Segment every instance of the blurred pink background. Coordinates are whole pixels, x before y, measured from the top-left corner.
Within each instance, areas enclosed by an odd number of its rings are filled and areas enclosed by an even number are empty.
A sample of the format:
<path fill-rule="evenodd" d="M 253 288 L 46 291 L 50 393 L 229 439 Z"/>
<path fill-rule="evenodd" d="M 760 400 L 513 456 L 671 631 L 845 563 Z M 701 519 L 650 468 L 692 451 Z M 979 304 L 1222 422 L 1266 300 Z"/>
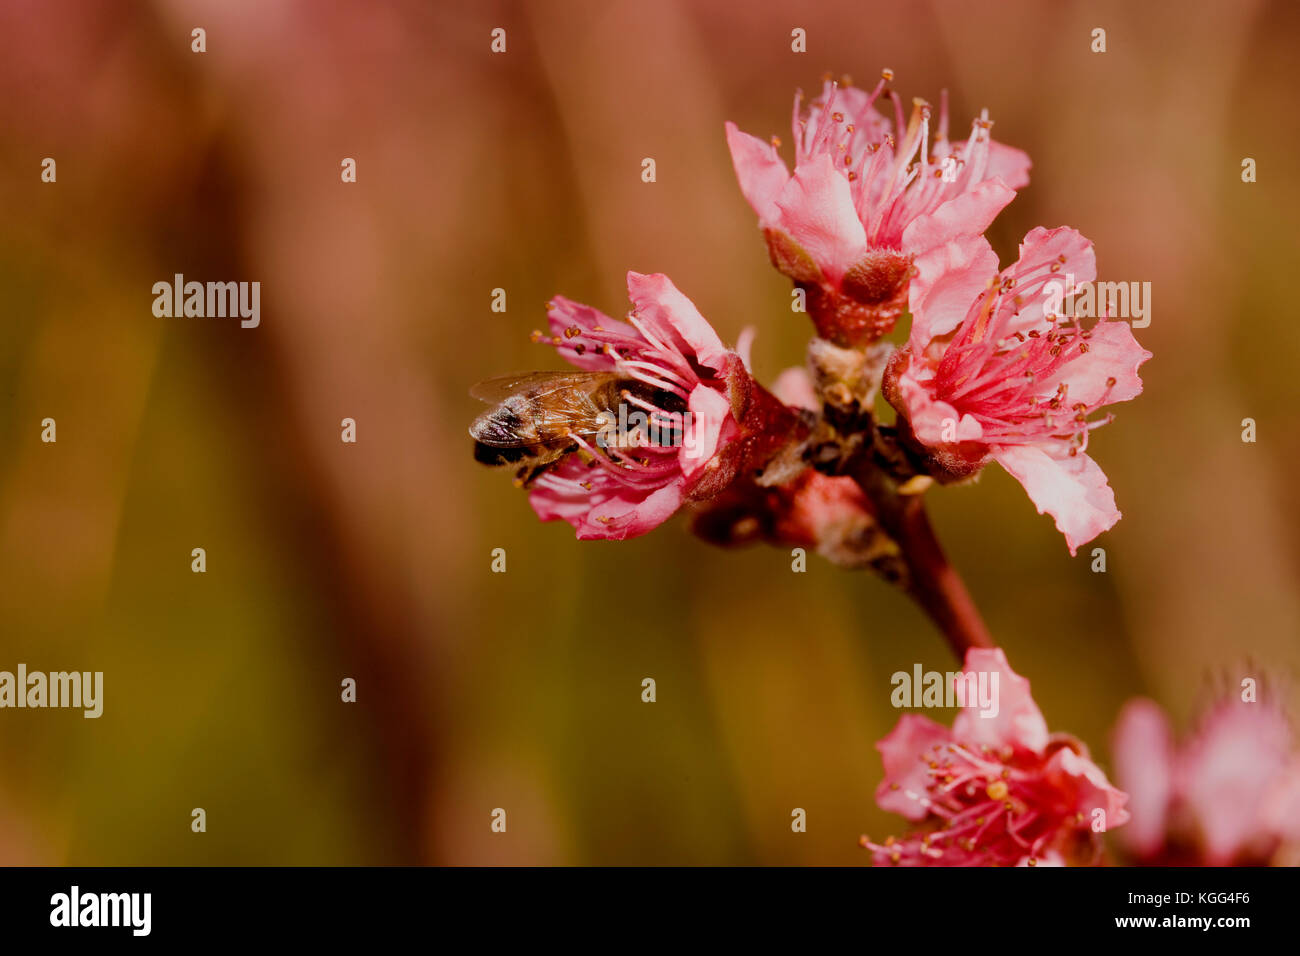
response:
<path fill-rule="evenodd" d="M 1145 693 L 1186 721 L 1211 677 L 1267 676 L 1286 693 L 1300 663 L 1297 588 L 1300 328 L 1289 284 L 1300 247 L 1292 101 L 1300 9 L 1288 3 L 689 3 L 43 2 L 7 0 L 0 13 L 0 642 L 0 668 L 104 670 L 106 712 L 0 711 L 0 863 L 866 863 L 857 834 L 899 827 L 871 799 L 882 772 L 873 744 L 895 723 L 889 674 L 955 664 L 930 623 L 886 583 L 815 560 L 798 576 L 780 550 L 716 551 L 688 536 L 680 519 L 633 543 L 576 543 L 566 525 L 540 525 L 508 476 L 474 464 L 467 434 L 474 380 L 560 363 L 527 339 L 555 292 L 621 314 L 626 270 L 668 273 L 729 341 L 754 324 L 760 378 L 800 363 L 807 337 L 733 178 L 722 123 L 788 140 L 791 97 L 829 71 L 869 81 L 890 66 L 904 98 L 950 92 L 954 135 L 987 106 L 999 139 L 1030 151 L 1034 177 L 989 234 L 1006 263 L 1030 227 L 1071 224 L 1095 241 L 1101 279 L 1152 282 L 1146 391 L 1093 441 L 1126 517 L 1103 539 L 1109 571 L 1093 575 L 1004 473 L 930 495 L 935 524 L 1016 670 L 1029 677 L 1051 727 L 1080 735 L 1108 768 L 1107 735 L 1124 700 Z M 178 272 L 197 280 L 261 281 L 262 323 L 153 317 L 151 285 Z M 208 833 L 190 833 L 190 808 L 207 809 Z M 358 421 L 358 444 L 339 442 L 341 418 Z M 190 573 L 191 548 L 207 548 L 208 573 Z M 790 833 L 791 808 L 808 810 L 808 833 Z M 358 703 L 340 703 L 339 682 L 357 678 Z M 358 183 L 340 183 L 342 158 L 357 159 Z M 39 441 L 44 417 L 58 420 L 58 444 Z M 1258 183 L 1241 183 L 1242 158 L 1258 160 Z M 645 676 L 658 681 L 658 703 L 639 701 Z M 792 28 L 807 30 L 808 53 L 791 53 Z M 57 184 L 39 181 L 45 156 L 57 159 Z M 507 30 L 507 53 L 489 51 L 492 28 Z M 488 571 L 496 547 L 508 551 L 507 574 Z M 207 30 L 207 53 L 190 52 L 192 28 Z M 1258 443 L 1240 441 L 1244 417 L 1258 421 Z M 508 810 L 507 833 L 489 831 L 495 807 Z M 1090 52 L 1093 28 L 1107 30 L 1107 52 Z M 507 289 L 506 313 L 489 310 L 495 287 Z M 657 183 L 640 181 L 645 156 L 656 159 Z"/>

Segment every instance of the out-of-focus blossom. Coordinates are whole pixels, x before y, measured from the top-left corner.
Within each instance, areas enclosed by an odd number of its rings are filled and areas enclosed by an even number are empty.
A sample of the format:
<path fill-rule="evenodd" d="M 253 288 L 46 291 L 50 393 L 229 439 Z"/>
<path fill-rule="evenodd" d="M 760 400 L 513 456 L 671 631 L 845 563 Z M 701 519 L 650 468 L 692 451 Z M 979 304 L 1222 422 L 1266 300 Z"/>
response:
<path fill-rule="evenodd" d="M 1051 513 L 1071 552 L 1111 527 L 1121 518 L 1105 474 L 1086 452 L 1091 431 L 1112 419 L 1092 417 L 1105 406 L 1133 398 L 1143 390 L 1138 368 L 1151 355 L 1137 343 L 1127 323 L 1103 318 L 1089 328 L 1058 313 L 1055 302 L 1096 275 L 1092 244 L 1072 228 L 1033 229 L 1021 244 L 1018 262 L 998 273 L 996 253 L 983 237 L 961 237 L 920 257 L 908 296 L 913 319 L 908 344 L 892 358 L 884 380 L 884 393 L 906 423 L 939 480 L 961 480 L 994 459 L 1022 484 L 1040 513 Z M 1066 274 L 1073 274 L 1076 288 L 1064 289 Z"/>
<path fill-rule="evenodd" d="M 1167 716 L 1153 701 L 1139 698 L 1126 704 L 1116 725 L 1113 744 L 1117 776 L 1132 796 L 1133 823 L 1120 840 L 1141 862 L 1162 865 L 1264 865 L 1300 844 L 1300 748 L 1283 710 L 1268 701 L 1247 702 L 1231 698 L 1220 700 L 1201 716 L 1197 729 L 1180 743 L 1175 741 Z"/>
<path fill-rule="evenodd" d="M 1109 783 L 1103 771 L 1092 762 L 1083 743 L 1067 735 L 1051 735 L 1024 678 L 1011 671 L 1002 650 L 973 648 L 967 652 L 964 671 L 954 679 L 959 683 L 984 675 L 997 705 L 986 710 L 968 697 L 950 729 L 919 715 L 907 714 L 878 745 L 886 774 L 875 795 L 879 806 L 923 826 L 908 836 L 877 843 L 864 836 L 861 845 L 871 850 L 875 865 L 1004 866 L 1095 862 L 1101 849 L 1096 833 L 1127 823 L 1126 795 Z"/>
<path fill-rule="evenodd" d="M 742 191 L 757 214 L 774 265 L 807 292 L 807 308 L 821 336 L 842 345 L 864 344 L 889 331 L 903 310 L 913 259 L 958 236 L 981 234 L 1028 180 L 1029 158 L 1024 152 L 993 142 L 987 114 L 975 121 L 969 139 L 955 144 L 948 141 L 947 99 L 943 97 L 934 143 L 930 142 L 931 106 L 918 99 L 905 126 L 898 94 L 891 92 L 900 140 L 875 105 L 893 74 L 888 71 L 871 93 L 826 82 L 820 95 L 804 108 L 803 94 L 796 95 L 793 122 L 795 165 L 791 173 L 777 153 L 778 141 L 765 142 L 726 123 L 727 139 Z"/>

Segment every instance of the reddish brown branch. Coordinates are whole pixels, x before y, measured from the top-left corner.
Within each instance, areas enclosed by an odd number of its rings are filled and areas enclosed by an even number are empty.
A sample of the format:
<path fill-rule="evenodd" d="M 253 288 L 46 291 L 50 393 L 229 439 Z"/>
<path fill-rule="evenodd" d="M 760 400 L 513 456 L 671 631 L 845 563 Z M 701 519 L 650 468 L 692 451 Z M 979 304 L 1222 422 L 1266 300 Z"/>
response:
<path fill-rule="evenodd" d="M 993 642 L 978 610 L 960 575 L 948 561 L 932 529 L 921 495 L 900 496 L 900 519 L 894 532 L 910 571 L 908 591 L 927 612 L 943 632 L 959 659 L 964 659 L 966 650 L 972 647 L 992 647 Z"/>
<path fill-rule="evenodd" d="M 992 647 L 993 642 L 977 608 L 958 572 L 948 561 L 936 537 L 924 507 L 923 496 L 919 494 L 901 494 L 893 481 L 867 460 L 859 460 L 849 472 L 871 499 L 877 511 L 877 519 L 898 545 L 908 572 L 905 588 L 937 625 L 960 661 L 970 647 Z"/>

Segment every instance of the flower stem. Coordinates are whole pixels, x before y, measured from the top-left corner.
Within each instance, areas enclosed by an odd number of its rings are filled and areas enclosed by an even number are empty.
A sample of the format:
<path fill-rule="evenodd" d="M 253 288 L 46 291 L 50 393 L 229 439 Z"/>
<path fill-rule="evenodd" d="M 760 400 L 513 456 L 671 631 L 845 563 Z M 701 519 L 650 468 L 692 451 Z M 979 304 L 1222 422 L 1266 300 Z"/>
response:
<path fill-rule="evenodd" d="M 948 640 L 959 660 L 964 660 L 966 651 L 972 647 L 993 647 L 993 642 L 981 615 L 957 570 L 948 561 L 933 531 L 921 495 L 901 495 L 901 520 L 896 534 L 911 572 L 909 592 L 933 619 Z"/>
<path fill-rule="evenodd" d="M 930 523 L 921 494 L 902 494 L 892 479 L 865 460 L 851 470 L 851 474 L 873 502 L 881 525 L 897 544 L 908 571 L 905 588 L 943 633 L 959 660 L 964 660 L 966 651 L 972 647 L 993 647 L 992 639 L 971 596 L 958 572 L 948 561 Z"/>

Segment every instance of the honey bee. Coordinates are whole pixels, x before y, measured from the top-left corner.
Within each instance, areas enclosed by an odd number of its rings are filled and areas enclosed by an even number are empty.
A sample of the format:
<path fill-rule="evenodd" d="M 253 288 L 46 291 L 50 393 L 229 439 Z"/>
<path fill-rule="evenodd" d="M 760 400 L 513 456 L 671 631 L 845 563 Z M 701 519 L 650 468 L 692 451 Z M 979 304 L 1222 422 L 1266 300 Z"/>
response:
<path fill-rule="evenodd" d="M 470 427 L 476 461 L 491 466 L 515 466 L 515 484 L 525 487 L 580 447 L 598 448 L 614 463 L 622 460 L 612 448 L 621 446 L 629 434 L 627 411 L 620 415 L 619 406 L 631 396 L 663 411 L 679 414 L 686 412 L 686 403 L 676 394 L 612 372 L 577 371 L 569 372 L 536 372 L 487 380 L 472 387 L 471 395 L 494 406 L 479 416 Z M 669 445 L 680 442 L 680 428 L 662 433 L 658 444 Z"/>

